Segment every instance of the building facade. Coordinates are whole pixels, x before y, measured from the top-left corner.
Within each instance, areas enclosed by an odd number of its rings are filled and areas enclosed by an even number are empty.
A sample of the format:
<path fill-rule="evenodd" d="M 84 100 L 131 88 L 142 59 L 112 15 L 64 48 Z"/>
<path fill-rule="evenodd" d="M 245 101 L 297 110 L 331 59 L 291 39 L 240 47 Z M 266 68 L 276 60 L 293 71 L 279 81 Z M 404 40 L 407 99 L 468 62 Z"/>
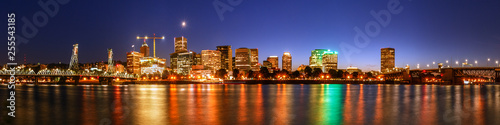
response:
<path fill-rule="evenodd" d="M 141 53 L 135 51 L 131 51 L 133 52 L 128 52 L 127 55 L 127 72 L 131 74 L 140 74 L 140 58 L 144 57 L 144 55 L 145 54 Z"/>
<path fill-rule="evenodd" d="M 337 64 L 338 62 L 338 53 L 334 52 L 325 52 L 322 57 L 323 69 L 322 67 L 323 72 L 329 72 L 327 71 L 334 69 L 332 70 L 337 70 L 338 68 Z"/>
<path fill-rule="evenodd" d="M 267 62 L 268 60 L 271 64 L 271 68 L 274 69 L 278 69 L 279 61 L 278 56 L 270 56 L 267 58 Z"/>
<path fill-rule="evenodd" d="M 187 40 L 186 38 L 182 36 L 183 37 L 175 37 L 174 40 L 174 45 L 175 51 L 173 52 L 187 52 Z"/>
<path fill-rule="evenodd" d="M 140 48 L 140 54 L 141 52 L 144 56 L 142 57 L 149 57 L 150 55 L 150 49 L 147 44 L 145 40 L 144 42 Z"/>
<path fill-rule="evenodd" d="M 206 69 L 210 70 L 214 72 L 220 69 L 221 69 L 221 52 L 216 50 L 202 50 L 201 52 L 201 56 L 202 64 L 205 68 Z"/>
<path fill-rule="evenodd" d="M 393 48 L 382 48 L 381 51 L 381 72 L 383 73 L 388 72 L 394 68 L 395 68 L 395 49 Z"/>
<path fill-rule="evenodd" d="M 178 53 L 177 62 L 177 73 L 183 75 L 188 75 L 191 71 L 193 63 L 193 56 L 194 56 L 193 52 L 181 52 L 183 53 Z"/>
<path fill-rule="evenodd" d="M 288 52 L 284 52 L 282 58 L 282 69 L 287 71 L 290 72 L 292 71 L 292 58 L 290 53 Z"/>
<path fill-rule="evenodd" d="M 259 71 L 260 69 L 260 67 L 258 61 L 259 61 L 258 58 L 258 49 L 254 48 L 255 49 L 250 49 L 251 53 L 251 70 L 254 71 Z"/>
<path fill-rule="evenodd" d="M 227 71 L 232 71 L 234 65 L 233 64 L 233 58 L 231 46 L 227 45 L 225 46 L 217 46 L 217 51 L 220 51 L 221 53 L 221 57 L 220 55 L 221 59 L 220 59 L 221 61 L 221 68 L 224 69 L 229 70 Z"/>
<path fill-rule="evenodd" d="M 338 52 L 334 51 L 330 51 L 329 49 L 316 49 L 312 51 L 311 50 L 311 55 L 309 61 L 309 65 L 312 69 L 319 68 L 323 70 L 323 72 L 326 72 L 325 66 L 323 60 L 324 55 L 327 54 L 327 57 L 330 58 L 325 60 L 328 60 L 327 64 L 328 70 L 334 68 L 336 69 L 337 61 L 337 56 Z"/>
<path fill-rule="evenodd" d="M 251 70 L 251 53 L 250 49 L 246 48 L 240 48 L 235 50 L 235 68 L 239 70 L 240 72 L 244 71 L 245 72 L 249 70 Z"/>

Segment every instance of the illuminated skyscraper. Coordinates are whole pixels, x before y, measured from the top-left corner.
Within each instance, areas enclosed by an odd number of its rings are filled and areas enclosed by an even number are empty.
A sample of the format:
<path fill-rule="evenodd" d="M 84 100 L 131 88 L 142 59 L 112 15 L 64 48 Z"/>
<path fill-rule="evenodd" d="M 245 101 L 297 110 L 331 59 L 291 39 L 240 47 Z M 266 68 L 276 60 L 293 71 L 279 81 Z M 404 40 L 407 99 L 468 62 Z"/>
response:
<path fill-rule="evenodd" d="M 221 52 L 216 50 L 202 50 L 201 52 L 201 56 L 202 64 L 205 68 L 210 70 L 214 72 L 220 69 L 221 69 Z"/>
<path fill-rule="evenodd" d="M 144 57 L 144 55 L 145 54 L 141 53 L 135 51 L 131 51 L 133 52 L 128 52 L 127 55 L 127 72 L 133 74 L 140 74 L 140 58 Z"/>
<path fill-rule="evenodd" d="M 177 37 L 173 39 L 175 40 L 174 43 L 175 51 L 173 52 L 187 52 L 187 40 L 186 38 L 182 36 L 183 37 Z"/>
<path fill-rule="evenodd" d="M 173 52 L 175 53 L 171 53 L 170 56 L 170 67 L 176 74 L 177 72 L 177 68 L 178 54 L 180 53 Z"/>
<path fill-rule="evenodd" d="M 251 53 L 251 67 L 252 71 L 259 71 L 260 69 L 260 68 L 258 64 L 258 60 L 259 62 L 258 57 L 258 49 L 254 48 L 256 49 L 250 49 Z"/>
<path fill-rule="evenodd" d="M 251 69 L 251 53 L 250 49 L 246 48 L 240 48 L 235 50 L 235 64 L 237 65 L 234 67 L 240 71 L 244 71 L 245 72 Z"/>
<path fill-rule="evenodd" d="M 336 52 L 325 52 L 322 57 L 323 69 L 322 67 L 323 72 L 327 72 L 332 69 L 335 70 L 337 70 L 338 66 L 337 68 L 338 58 L 338 53 Z"/>
<path fill-rule="evenodd" d="M 177 64 L 177 72 L 178 74 L 187 75 L 191 72 L 191 70 L 193 63 L 193 56 L 194 56 L 193 52 L 185 52 L 181 53 L 178 53 Z"/>
<path fill-rule="evenodd" d="M 268 60 L 271 64 L 271 68 L 274 69 L 278 69 L 279 63 L 279 61 L 278 56 L 270 56 L 267 58 L 267 62 Z"/>
<path fill-rule="evenodd" d="M 290 53 L 288 52 L 284 52 L 282 58 L 282 69 L 287 71 L 290 72 L 292 71 L 292 58 Z"/>
<path fill-rule="evenodd" d="M 395 68 L 395 49 L 393 48 L 382 48 L 381 51 L 381 73 L 388 72 L 394 68 Z"/>
<path fill-rule="evenodd" d="M 231 46 L 227 45 L 225 46 L 217 46 L 217 51 L 220 51 L 221 53 L 221 68 L 224 69 L 229 70 L 227 71 L 232 71 L 233 66 L 234 66 L 232 62 L 234 62 L 233 59 Z"/>
<path fill-rule="evenodd" d="M 200 54 L 193 52 L 193 64 L 191 65 L 202 65 L 202 56 L 200 52 Z"/>
<path fill-rule="evenodd" d="M 150 50 L 145 40 L 144 42 L 140 48 L 140 54 L 141 52 L 144 56 L 145 57 L 149 57 L 150 55 Z"/>
<path fill-rule="evenodd" d="M 316 49 L 312 51 L 311 50 L 311 54 L 309 62 L 309 66 L 314 69 L 315 68 L 319 68 L 323 70 L 326 73 L 325 68 L 323 60 L 324 54 L 330 54 L 326 57 L 330 58 L 328 60 L 332 62 L 328 62 L 328 70 L 334 67 L 336 67 L 337 60 L 336 59 L 336 55 L 339 54 L 335 51 L 333 52 L 328 49 Z M 329 55 L 332 54 L 334 55 Z"/>

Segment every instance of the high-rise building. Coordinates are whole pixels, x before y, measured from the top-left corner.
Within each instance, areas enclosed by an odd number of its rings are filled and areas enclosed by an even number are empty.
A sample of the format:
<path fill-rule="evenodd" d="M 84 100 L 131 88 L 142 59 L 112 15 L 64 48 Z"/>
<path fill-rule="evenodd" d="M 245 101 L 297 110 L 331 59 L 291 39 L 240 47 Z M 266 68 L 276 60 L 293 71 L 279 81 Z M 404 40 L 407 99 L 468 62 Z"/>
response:
<path fill-rule="evenodd" d="M 193 63 L 193 56 L 194 56 L 193 52 L 181 52 L 183 53 L 178 53 L 177 64 L 177 72 L 178 74 L 187 75 L 190 73 Z"/>
<path fill-rule="evenodd" d="M 170 56 L 170 67 L 176 74 L 177 72 L 177 68 L 178 54 L 180 53 L 173 52 L 175 53 L 171 53 Z"/>
<path fill-rule="evenodd" d="M 199 54 L 198 54 L 194 52 L 193 53 L 193 65 L 202 65 L 202 57 L 201 53 Z"/>
<path fill-rule="evenodd" d="M 269 61 L 265 60 L 263 62 L 263 67 L 265 67 L 269 69 L 273 66 L 272 65 Z"/>
<path fill-rule="evenodd" d="M 322 57 L 323 69 L 322 67 L 323 72 L 327 72 L 332 69 L 335 70 L 337 70 L 338 66 L 337 68 L 338 58 L 338 53 L 336 52 L 325 52 Z"/>
<path fill-rule="evenodd" d="M 282 69 L 287 71 L 290 72 L 292 71 L 292 57 L 290 53 L 288 52 L 284 52 L 282 58 Z"/>
<path fill-rule="evenodd" d="M 383 73 L 388 72 L 394 68 L 395 68 L 395 49 L 393 48 L 382 48 L 381 51 L 381 72 Z"/>
<path fill-rule="evenodd" d="M 131 74 L 140 74 L 140 57 L 141 59 L 144 55 L 145 54 L 141 53 L 135 51 L 131 51 L 133 52 L 128 52 L 127 55 L 127 72 Z"/>
<path fill-rule="evenodd" d="M 235 64 L 237 65 L 234 67 L 240 71 L 241 71 L 245 72 L 251 69 L 251 53 L 250 49 L 246 48 L 240 48 L 235 50 Z"/>
<path fill-rule="evenodd" d="M 267 62 L 268 60 L 271 64 L 271 68 L 274 69 L 278 69 L 279 63 L 279 61 L 278 56 L 270 56 L 267 58 Z"/>
<path fill-rule="evenodd" d="M 258 58 L 258 49 L 256 48 L 252 49 L 250 49 L 251 53 L 251 70 L 254 71 L 259 71 L 260 69 L 260 67 L 258 61 L 259 61 Z"/>
<path fill-rule="evenodd" d="M 140 48 L 140 54 L 141 52 L 144 56 L 145 57 L 149 57 L 150 55 L 150 49 L 147 44 L 145 40 L 144 42 Z"/>
<path fill-rule="evenodd" d="M 232 59 L 232 65 L 231 69 L 236 69 L 235 66 L 236 68 L 236 62 L 235 64 L 236 58 L 235 57 L 231 57 Z M 231 70 L 231 71 L 232 71 L 233 70 Z"/>
<path fill-rule="evenodd" d="M 328 49 L 316 49 L 312 51 L 311 50 L 311 54 L 309 62 L 309 66 L 314 69 L 315 68 L 319 68 L 326 72 L 323 63 L 323 56 L 325 53 L 330 54 L 339 54 L 335 51 L 333 52 Z M 333 62 L 328 62 L 330 63 L 329 66 L 331 68 Z"/>
<path fill-rule="evenodd" d="M 175 37 L 174 40 L 175 40 L 174 43 L 175 51 L 173 52 L 187 52 L 187 40 L 186 38 L 182 36 L 183 37 Z"/>
<path fill-rule="evenodd" d="M 216 50 L 202 50 L 201 52 L 201 56 L 202 64 L 205 68 L 215 72 L 216 71 L 220 69 L 221 69 L 221 52 Z"/>
<path fill-rule="evenodd" d="M 224 69 L 229 70 L 227 71 L 232 71 L 234 64 L 233 66 L 233 61 L 232 50 L 230 45 L 225 45 L 227 46 L 217 46 L 217 51 L 220 51 L 221 53 L 221 68 Z"/>

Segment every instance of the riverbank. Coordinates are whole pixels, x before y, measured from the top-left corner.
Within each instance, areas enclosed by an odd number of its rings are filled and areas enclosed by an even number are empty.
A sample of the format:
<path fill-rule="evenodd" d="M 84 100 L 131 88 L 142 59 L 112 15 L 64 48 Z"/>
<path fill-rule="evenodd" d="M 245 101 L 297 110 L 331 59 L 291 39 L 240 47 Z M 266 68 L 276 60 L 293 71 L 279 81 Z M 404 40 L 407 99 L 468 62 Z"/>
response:
<path fill-rule="evenodd" d="M 367 81 L 345 80 L 225 80 L 222 82 L 203 82 L 183 80 L 175 81 L 165 80 L 163 81 L 125 81 L 113 82 L 109 84 L 102 84 L 97 81 L 93 81 L 79 82 L 78 84 L 72 83 L 38 83 L 38 85 L 50 84 L 67 85 L 117 85 L 140 84 L 387 84 L 416 85 L 420 84 L 421 85 L 429 84 L 442 85 L 464 85 L 462 84 L 453 83 L 447 82 L 437 82 L 415 83 L 410 83 L 406 81 Z M 500 83 L 477 83 L 471 85 L 477 85 L 477 84 L 481 85 L 485 84 L 490 85 L 500 85 Z M 34 84 L 32 83 L 17 83 L 20 84 Z M 5 82 L 1 84 L 6 84 Z"/>

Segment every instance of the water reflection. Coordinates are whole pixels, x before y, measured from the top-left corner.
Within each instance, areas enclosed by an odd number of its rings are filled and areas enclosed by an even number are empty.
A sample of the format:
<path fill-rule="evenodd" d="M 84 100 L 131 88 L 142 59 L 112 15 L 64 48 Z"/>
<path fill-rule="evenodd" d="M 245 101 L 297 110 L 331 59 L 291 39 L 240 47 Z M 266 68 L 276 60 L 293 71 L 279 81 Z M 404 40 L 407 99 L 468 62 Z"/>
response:
<path fill-rule="evenodd" d="M 138 85 L 102 86 L 98 85 L 66 86 L 17 86 L 17 116 L 13 124 L 155 124 L 294 124 L 434 124 L 500 124 L 498 117 L 500 113 L 500 86 L 496 85 L 476 86 L 394 85 L 322 84 L 311 85 L 307 84 L 254 84 L 250 85 L 240 84 L 233 85 L 207 84 L 173 84 L 169 85 Z M 0 98 L 7 98 L 6 87 L 0 89 Z M 1 117 L 2 124 L 10 122 L 5 117 Z M 6 110 L 0 110 L 0 113 L 6 114 Z"/>

